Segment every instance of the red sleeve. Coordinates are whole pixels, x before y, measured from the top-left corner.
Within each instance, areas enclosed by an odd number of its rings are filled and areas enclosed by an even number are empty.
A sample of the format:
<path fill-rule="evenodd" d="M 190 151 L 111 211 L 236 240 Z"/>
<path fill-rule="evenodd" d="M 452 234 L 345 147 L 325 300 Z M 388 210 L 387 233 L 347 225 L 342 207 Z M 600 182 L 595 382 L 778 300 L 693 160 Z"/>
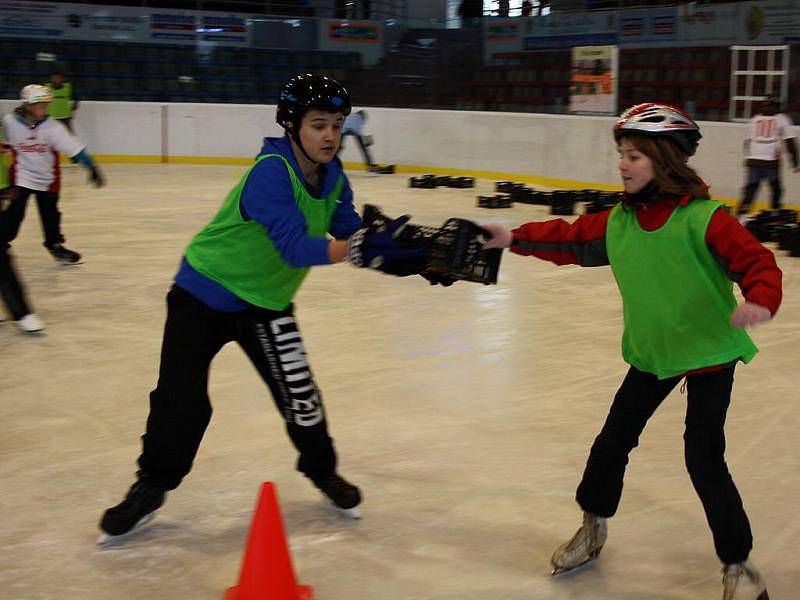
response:
<path fill-rule="evenodd" d="M 735 217 L 720 209 L 713 214 L 706 232 L 706 242 L 731 280 L 738 284 L 746 301 L 765 307 L 774 315 L 780 306 L 782 298 L 782 272 L 778 267 L 773 253 L 756 239 Z"/>
<path fill-rule="evenodd" d="M 558 265 L 575 264 L 583 266 L 600 266 L 609 264 L 605 243 L 607 223 L 611 209 L 599 213 L 582 215 L 572 223 L 559 219 L 542 222 L 532 222 L 524 224 L 512 231 L 513 238 L 511 251 L 521 255 L 528 255 L 552 262 Z"/>

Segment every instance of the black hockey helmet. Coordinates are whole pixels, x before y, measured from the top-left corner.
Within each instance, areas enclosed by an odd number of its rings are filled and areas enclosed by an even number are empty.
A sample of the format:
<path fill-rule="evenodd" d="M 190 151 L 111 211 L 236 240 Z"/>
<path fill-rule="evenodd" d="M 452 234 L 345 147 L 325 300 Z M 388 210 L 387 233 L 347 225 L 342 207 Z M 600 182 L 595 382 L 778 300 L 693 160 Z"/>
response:
<path fill-rule="evenodd" d="M 761 113 L 769 115 L 773 115 L 781 112 L 781 101 L 778 96 L 773 94 L 768 94 L 763 100 L 761 106 Z"/>
<path fill-rule="evenodd" d="M 674 107 L 665 104 L 655 103 L 644 103 L 633 106 L 622 113 L 615 123 L 613 131 L 616 140 L 627 134 L 639 134 L 654 137 L 667 137 L 672 140 L 690 157 L 695 154 L 699 141 L 702 137 L 697 123 L 686 113 Z"/>
<path fill-rule="evenodd" d="M 309 74 L 302 74 L 293 77 L 286 83 L 280 95 L 277 106 L 276 117 L 277 123 L 287 130 L 290 122 L 295 132 L 299 129 L 300 122 L 307 111 L 313 108 L 333 113 L 340 112 L 345 117 L 350 114 L 352 107 L 347 90 L 339 82 L 326 76 Z"/>

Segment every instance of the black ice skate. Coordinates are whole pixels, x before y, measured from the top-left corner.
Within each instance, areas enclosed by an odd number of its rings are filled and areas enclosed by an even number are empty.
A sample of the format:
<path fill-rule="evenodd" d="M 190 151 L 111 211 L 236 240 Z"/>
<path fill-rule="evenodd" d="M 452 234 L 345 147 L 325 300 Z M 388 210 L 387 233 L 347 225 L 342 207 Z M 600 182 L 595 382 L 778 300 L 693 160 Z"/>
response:
<path fill-rule="evenodd" d="M 78 253 L 68 249 L 61 244 L 54 244 L 49 250 L 51 254 L 59 264 L 70 266 L 78 265 L 83 263 L 81 255 Z"/>
<path fill-rule="evenodd" d="M 361 496 L 359 488 L 351 484 L 335 473 L 325 477 L 311 480 L 314 484 L 323 494 L 329 504 L 346 516 L 355 519 L 361 518 L 361 510 L 359 506 L 361 502 Z"/>
<path fill-rule="evenodd" d="M 126 534 L 133 532 L 153 519 L 157 510 L 163 504 L 166 494 L 166 489 L 145 477 L 141 477 L 131 487 L 123 501 L 117 505 L 106 510 L 100 522 L 101 535 L 97 541 L 98 545 L 106 545 L 122 540 Z"/>

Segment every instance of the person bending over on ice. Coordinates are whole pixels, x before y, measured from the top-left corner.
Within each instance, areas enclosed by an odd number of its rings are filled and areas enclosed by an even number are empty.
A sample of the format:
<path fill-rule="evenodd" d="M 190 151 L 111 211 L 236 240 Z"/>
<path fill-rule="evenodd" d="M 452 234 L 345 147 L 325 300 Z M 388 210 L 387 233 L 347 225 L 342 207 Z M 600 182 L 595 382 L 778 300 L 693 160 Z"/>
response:
<path fill-rule="evenodd" d="M 379 231 L 363 229 L 354 208 L 352 189 L 336 155 L 341 139 L 342 123 L 352 106 L 346 90 L 333 79 L 315 75 L 298 75 L 287 82 L 278 101 L 276 119 L 287 134 L 281 138 L 267 138 L 255 163 L 228 195 L 214 219 L 190 241 L 167 299 L 167 314 L 157 387 L 150 393 L 150 410 L 135 482 L 121 503 L 105 511 L 100 522 L 100 543 L 111 542 L 149 520 L 164 501 L 167 491 L 175 489 L 189 472 L 212 413 L 207 388 L 210 362 L 226 343 L 234 341 L 243 349 L 268 387 L 299 456 L 297 467 L 335 507 L 356 518 L 360 516 L 361 491 L 338 474 L 334 444 L 329 434 L 321 394 L 312 375 L 291 303 L 310 267 L 349 260 L 356 266 L 368 266 L 394 275 L 419 273 L 403 266 L 407 262 L 416 265 L 428 252 L 396 238 L 409 216 L 396 219 Z"/>
<path fill-rule="evenodd" d="M 597 558 L 607 538 L 607 519 L 615 515 L 621 496 L 626 463 L 652 413 L 684 378 L 688 389 L 685 439 L 685 460 L 693 484 L 705 510 L 717 554 L 723 564 L 724 600 L 767 600 L 765 581 L 748 559 L 752 544 L 750 525 L 739 494 L 726 465 L 724 425 L 737 362 L 749 363 L 758 350 L 743 329 L 772 319 L 782 299 L 781 275 L 772 253 L 762 245 L 718 203 L 709 199 L 707 186 L 687 163 L 701 137 L 698 125 L 686 113 L 666 105 L 649 103 L 631 107 L 618 118 L 613 131 L 620 155 L 619 170 L 624 184 L 623 202 L 604 212 L 581 216 L 571 224 L 563 220 L 527 223 L 512 231 L 495 224 L 484 226 L 492 235 L 485 247 L 509 247 L 517 254 L 533 256 L 556 263 L 590 266 L 610 265 L 622 297 L 624 325 L 621 352 L 630 369 L 616 395 L 604 425 L 592 447 L 575 499 L 583 511 L 583 524 L 572 539 L 557 548 L 551 560 L 555 575 Z M 745 300 L 737 306 L 731 282 L 738 282 Z"/>

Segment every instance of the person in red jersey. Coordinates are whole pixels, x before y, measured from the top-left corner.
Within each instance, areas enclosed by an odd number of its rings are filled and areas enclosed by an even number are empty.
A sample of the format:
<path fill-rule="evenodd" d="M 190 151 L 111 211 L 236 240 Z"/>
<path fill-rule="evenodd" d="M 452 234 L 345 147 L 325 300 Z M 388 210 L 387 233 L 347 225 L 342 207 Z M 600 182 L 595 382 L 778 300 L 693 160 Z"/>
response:
<path fill-rule="evenodd" d="M 753 545 L 750 525 L 739 494 L 726 465 L 724 425 L 737 363 L 750 361 L 758 350 L 744 329 L 772 319 L 782 299 L 781 273 L 771 252 L 758 242 L 721 204 L 708 199 L 708 187 L 687 163 L 702 137 L 697 123 L 681 110 L 662 104 L 648 103 L 631 107 L 618 118 L 613 130 L 620 154 L 619 170 L 625 187 L 622 202 L 602 213 L 583 215 L 572 223 L 561 220 L 525 223 L 512 231 L 498 225 L 483 226 L 492 235 L 484 247 L 509 247 L 513 253 L 534 256 L 560 265 L 611 266 L 623 300 L 624 329 L 621 352 L 630 369 L 616 395 L 603 428 L 594 443 L 575 498 L 583 511 L 583 524 L 573 538 L 557 548 L 551 560 L 554 575 L 565 572 L 597 558 L 607 538 L 607 520 L 616 513 L 621 496 L 626 465 L 650 416 L 683 379 L 688 390 L 685 435 L 685 458 L 690 477 L 705 510 L 717 553 L 723 564 L 724 600 L 768 600 L 764 579 L 747 559 Z M 733 293 L 733 281 L 739 285 L 745 301 L 738 305 Z"/>

